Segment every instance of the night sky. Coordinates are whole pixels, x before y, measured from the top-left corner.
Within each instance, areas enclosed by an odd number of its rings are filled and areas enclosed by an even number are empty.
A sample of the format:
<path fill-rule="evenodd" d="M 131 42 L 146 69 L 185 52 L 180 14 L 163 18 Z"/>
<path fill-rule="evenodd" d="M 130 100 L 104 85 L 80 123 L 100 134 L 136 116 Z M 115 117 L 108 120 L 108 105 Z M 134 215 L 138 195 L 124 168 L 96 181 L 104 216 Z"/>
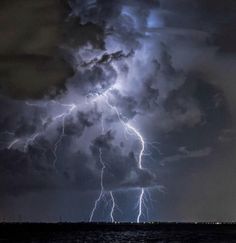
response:
<path fill-rule="evenodd" d="M 52 222 L 59 221 L 236 221 L 236 39 L 236 0 L 49 0 L 34 1 L 30 0 L 1 0 L 0 7 L 0 191 L 0 221 L 39 221 Z"/>

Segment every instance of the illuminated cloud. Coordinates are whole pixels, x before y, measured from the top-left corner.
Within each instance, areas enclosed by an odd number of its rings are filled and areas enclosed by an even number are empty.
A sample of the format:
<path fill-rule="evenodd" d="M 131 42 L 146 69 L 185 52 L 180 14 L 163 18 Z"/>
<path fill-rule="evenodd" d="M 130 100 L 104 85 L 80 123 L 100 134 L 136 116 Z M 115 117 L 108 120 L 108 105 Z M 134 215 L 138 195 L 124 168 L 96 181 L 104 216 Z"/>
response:
<path fill-rule="evenodd" d="M 13 39 L 9 38 L 10 32 L 5 33 L 6 39 L 0 41 L 0 86 L 1 90 L 0 105 L 1 110 L 0 123 L 0 190 L 3 200 L 0 208 L 14 218 L 5 202 L 10 202 L 14 197 L 14 208 L 26 212 L 25 207 L 16 204 L 24 199 L 34 203 L 36 197 L 44 203 L 35 203 L 38 209 L 29 220 L 35 220 L 43 211 L 42 207 L 52 210 L 56 215 L 61 212 L 66 216 L 65 208 L 73 204 L 73 215 L 68 218 L 76 220 L 89 220 L 94 206 L 106 209 L 106 217 L 98 210 L 94 210 L 96 220 L 184 220 L 209 219 L 208 214 L 199 206 L 200 215 L 190 207 L 195 204 L 188 198 L 193 197 L 199 203 L 200 188 L 208 188 L 207 202 L 211 207 L 213 217 L 218 219 L 219 213 L 218 206 L 214 202 L 214 195 L 220 196 L 225 191 L 216 184 L 218 173 L 227 174 L 229 168 L 235 168 L 232 158 L 224 159 L 225 153 L 234 154 L 230 146 L 234 145 L 234 127 L 235 111 L 234 56 L 229 56 L 226 44 L 221 42 L 222 28 L 215 19 L 216 15 L 231 23 L 233 17 L 230 8 L 230 1 L 223 3 L 208 1 L 170 0 L 127 1 L 93 0 L 70 0 L 68 5 L 57 5 L 58 1 L 34 3 L 25 0 L 24 8 L 18 11 L 18 0 L 10 4 L 5 1 L 0 15 L 9 21 L 8 25 L 12 27 L 11 16 L 24 17 Z M 229 190 L 226 198 L 229 206 L 233 205 Z M 44 215 L 42 220 L 49 221 L 57 217 Z M 113 208 L 117 205 L 124 211 L 123 215 Z M 159 192 L 162 184 L 168 193 Z M 224 16 L 223 5 L 227 9 L 228 17 Z M 20 36 L 26 32 L 32 37 L 28 39 L 24 36 Z M 149 219 L 145 207 L 152 212 Z M 38 18 L 43 21 L 42 26 L 37 24 Z M 65 17 L 66 7 L 71 9 Z M 227 188 L 231 184 L 231 180 L 225 184 Z M 103 200 L 108 200 L 108 209 Z M 151 202 L 155 202 L 155 207 L 151 208 Z M 105 195 L 101 201 L 101 191 Z M 50 204 L 45 203 L 50 197 Z M 190 189 L 192 181 L 194 190 Z M 212 11 L 207 9 L 213 5 Z M 225 168 L 220 162 L 226 163 Z M 201 182 L 197 178 L 204 178 Z"/>

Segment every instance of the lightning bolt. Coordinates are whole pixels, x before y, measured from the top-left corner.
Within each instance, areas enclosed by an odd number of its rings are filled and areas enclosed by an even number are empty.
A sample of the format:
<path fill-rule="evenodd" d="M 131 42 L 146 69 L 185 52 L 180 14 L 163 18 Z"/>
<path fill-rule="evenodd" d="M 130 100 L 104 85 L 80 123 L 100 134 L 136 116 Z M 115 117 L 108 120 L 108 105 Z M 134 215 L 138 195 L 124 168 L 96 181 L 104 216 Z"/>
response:
<path fill-rule="evenodd" d="M 144 154 L 145 148 L 145 142 L 142 135 L 141 134 L 135 127 L 130 124 L 125 122 L 122 118 L 122 114 L 119 112 L 118 108 L 112 105 L 109 101 L 108 92 L 109 92 L 113 89 L 111 88 L 107 90 L 103 95 L 105 98 L 107 104 L 116 114 L 118 118 L 118 119 L 124 128 L 132 133 L 136 136 L 139 141 L 141 145 L 141 148 L 138 157 L 138 168 L 142 170 L 143 168 L 142 162 L 142 158 Z M 143 213 L 144 198 L 145 194 L 145 189 L 141 187 L 141 191 L 139 195 L 138 206 L 138 213 L 136 221 L 137 221 L 138 224 L 140 221 L 140 219 Z"/>
<path fill-rule="evenodd" d="M 89 222 L 92 222 L 95 213 L 98 206 L 98 205 L 102 199 L 105 195 L 104 184 L 104 174 L 106 167 L 104 162 L 102 158 L 102 150 L 100 147 L 99 152 L 99 160 L 102 166 L 100 178 L 100 192 L 98 197 L 95 201 L 94 206 L 92 210 L 90 215 Z M 110 213 L 111 222 L 113 223 L 115 222 L 114 215 L 115 210 L 116 206 L 115 199 L 112 191 L 110 191 L 109 194 L 111 199 L 112 205 Z"/>
<path fill-rule="evenodd" d="M 17 138 L 15 139 L 9 144 L 7 148 L 8 150 L 12 149 L 15 145 L 19 143 L 22 144 L 23 142 L 23 150 L 26 154 L 29 145 L 33 143 L 38 136 L 41 134 L 38 133 L 33 134 L 31 137 L 24 139 L 26 138 Z M 11 134 L 11 135 L 15 135 L 13 134 L 15 133 Z"/>
<path fill-rule="evenodd" d="M 138 129 L 134 126 L 130 124 L 127 120 L 119 111 L 117 107 L 110 103 L 108 95 L 114 88 L 112 87 L 103 93 L 96 96 L 99 97 L 105 97 L 105 101 L 108 107 L 116 114 L 118 119 L 120 123 L 123 127 L 125 132 L 129 132 L 129 135 L 134 135 L 138 140 L 140 145 L 140 149 L 138 153 L 137 163 L 140 170 L 144 170 L 143 163 L 143 158 L 146 144 L 144 139 L 142 135 Z M 110 215 L 111 222 L 115 222 L 114 215 L 116 209 L 117 208 L 114 196 L 113 191 L 106 192 L 104 189 L 104 175 L 106 168 L 106 163 L 103 161 L 102 148 L 99 148 L 99 161 L 101 165 L 100 184 L 100 192 L 97 198 L 94 203 L 89 219 L 90 223 L 93 219 L 99 204 L 103 198 L 106 199 L 106 193 L 110 193 L 109 194 L 111 205 Z M 65 122 L 66 118 L 72 114 L 72 112 L 78 107 L 75 103 L 69 104 L 63 104 L 57 101 L 49 101 L 58 104 L 61 106 L 66 108 L 64 112 L 51 118 L 54 125 L 58 120 L 61 122 L 61 131 L 54 144 L 52 150 L 54 156 L 53 165 L 55 168 L 58 159 L 57 154 L 58 148 L 62 141 L 65 135 Z M 143 187 L 139 189 L 139 194 L 137 204 L 138 211 L 136 220 L 139 224 L 143 215 L 145 207 L 148 215 L 148 209 L 146 203 L 145 187 L 144 189 Z M 42 133 L 36 133 L 29 137 L 26 141 L 24 145 L 24 152 L 26 152 L 30 144 L 34 143 L 35 139 Z M 21 142 L 21 139 L 17 138 L 8 145 L 8 149 L 12 149 L 17 143 Z M 104 133 L 104 122 L 102 117 L 101 123 L 102 129 L 102 133 Z M 149 144 L 155 149 L 158 150 L 158 149 L 154 142 Z M 37 104 L 26 103 L 26 105 L 31 106 L 40 106 Z"/>
<path fill-rule="evenodd" d="M 69 110 L 67 110 L 63 113 L 54 117 L 53 116 L 53 121 L 57 120 L 58 119 L 62 118 L 62 128 L 61 133 L 58 139 L 54 145 L 54 147 L 53 151 L 54 157 L 53 165 L 55 168 L 58 159 L 57 156 L 57 150 L 59 145 L 62 141 L 65 135 L 65 120 L 67 116 L 70 116 L 77 106 L 74 104 L 63 104 L 59 103 L 62 106 L 67 107 L 69 107 Z M 59 102 L 54 101 L 56 103 L 57 103 Z"/>
<path fill-rule="evenodd" d="M 54 100 L 50 101 L 49 102 L 61 105 L 60 106 L 68 108 L 67 110 L 62 113 L 53 117 L 52 118 L 53 125 L 57 120 L 62 120 L 62 129 L 58 139 L 56 141 L 53 147 L 53 150 L 52 150 L 54 157 L 53 165 L 54 167 L 56 166 L 57 158 L 57 150 L 59 145 L 62 141 L 64 136 L 65 136 L 65 121 L 66 117 L 72 114 L 72 113 L 77 107 L 78 106 L 73 103 L 71 104 L 64 104 Z M 28 146 L 33 143 L 34 143 L 35 139 L 42 133 L 40 133 L 39 132 L 32 135 L 28 138 L 26 140 L 24 143 L 23 151 L 26 152 L 27 152 Z M 11 149 L 18 143 L 22 142 L 23 139 L 17 138 L 16 138 L 9 144 L 7 148 L 10 149 Z M 35 103 L 25 102 L 25 105 L 33 107 L 39 107 L 46 106 L 46 104 L 41 104 Z M 7 133 L 9 132 L 4 132 Z M 8 133 L 11 134 L 13 133 Z"/>
<path fill-rule="evenodd" d="M 52 118 L 53 124 L 58 120 L 60 120 L 61 118 L 62 123 L 62 127 L 61 132 L 53 147 L 53 148 L 52 152 L 54 156 L 53 165 L 55 168 L 58 159 L 57 154 L 58 147 L 62 141 L 65 135 L 65 121 L 66 117 L 71 115 L 73 111 L 77 108 L 77 105 L 73 103 L 71 104 L 67 104 L 59 103 L 61 102 L 54 100 L 52 100 L 48 102 L 60 105 L 61 107 L 65 107 L 69 109 L 67 109 L 62 113 L 53 117 Z M 28 139 L 26 142 L 24 149 L 25 152 L 27 148 L 29 144 L 29 143 L 33 142 L 39 134 L 34 135 L 36 136 L 33 135 L 33 137 Z M 34 107 L 47 106 L 44 104 L 45 105 L 35 103 L 25 102 L 26 105 Z M 44 124 L 45 123 L 42 119 L 42 123 Z M 11 148 L 14 144 L 10 146 Z"/>
<path fill-rule="evenodd" d="M 53 152 L 54 156 L 53 166 L 55 167 L 58 159 L 57 156 L 57 150 L 59 145 L 62 141 L 65 134 L 65 116 L 67 115 L 63 115 L 62 118 L 62 130 L 60 135 L 54 146 Z"/>
<path fill-rule="evenodd" d="M 110 217 L 113 224 L 115 222 L 114 217 L 114 213 L 116 205 L 115 202 L 114 196 L 112 191 L 110 191 L 110 194 L 109 192 L 111 198 L 112 204 L 111 212 L 110 213 Z"/>
<path fill-rule="evenodd" d="M 100 193 L 94 204 L 94 206 L 90 215 L 90 220 L 89 218 L 90 223 L 92 221 L 96 210 L 99 203 L 104 196 L 106 192 L 104 190 L 103 180 L 104 174 L 106 167 L 104 162 L 102 158 L 102 150 L 100 147 L 99 152 L 99 157 L 100 163 L 102 166 L 101 174 L 100 179 L 100 184 L 101 184 L 100 188 Z M 114 196 L 112 190 L 111 192 L 110 190 L 109 195 L 111 199 L 112 204 L 110 214 L 111 221 L 112 223 L 115 222 L 114 216 L 114 212 L 116 207 Z M 103 115 L 102 114 L 101 120 L 101 124 L 102 134 L 106 133 L 105 132 L 104 123 Z"/>
<path fill-rule="evenodd" d="M 141 149 L 139 153 L 138 160 L 138 165 L 139 169 L 143 169 L 142 163 L 142 159 L 145 149 L 145 142 L 140 132 L 134 127 L 127 123 L 126 124 L 127 128 L 133 132 L 137 137 L 140 142 L 141 146 Z M 145 192 L 144 188 L 141 188 L 141 192 L 139 196 L 138 210 L 137 223 L 139 223 L 142 215 L 143 207 L 144 200 L 143 200 Z"/>
<path fill-rule="evenodd" d="M 37 133 L 33 135 L 33 136 L 26 140 L 24 147 L 24 152 L 27 152 L 28 146 L 32 143 L 34 143 L 35 139 L 41 134 Z"/>
<path fill-rule="evenodd" d="M 8 148 L 8 150 L 12 149 L 13 146 L 20 141 L 19 139 L 15 139 L 15 140 L 11 142 L 7 148 Z"/>
<path fill-rule="evenodd" d="M 104 172 L 106 167 L 104 162 L 102 158 L 102 150 L 103 149 L 99 148 L 99 161 L 102 166 L 100 178 L 100 193 L 98 197 L 95 202 L 94 206 L 91 213 L 89 221 L 91 222 L 92 221 L 96 210 L 99 203 L 104 195 Z"/>

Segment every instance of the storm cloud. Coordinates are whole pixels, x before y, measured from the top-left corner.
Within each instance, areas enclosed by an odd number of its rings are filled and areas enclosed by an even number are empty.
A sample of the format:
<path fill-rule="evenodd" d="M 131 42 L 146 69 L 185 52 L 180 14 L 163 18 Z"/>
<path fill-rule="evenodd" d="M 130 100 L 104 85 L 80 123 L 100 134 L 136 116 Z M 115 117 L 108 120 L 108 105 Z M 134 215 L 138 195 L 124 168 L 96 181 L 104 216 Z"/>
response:
<path fill-rule="evenodd" d="M 233 177 L 235 169 L 234 157 L 235 133 L 235 60 L 234 1 L 189 0 L 107 1 L 103 0 L 43 1 L 36 3 L 25 0 L 1 3 L 1 23 L 6 28 L 0 28 L 5 37 L 0 42 L 0 90 L 1 94 L 0 139 L 0 192 L 3 199 L 0 209 L 9 220 L 15 220 L 15 215 L 10 212 L 9 202 L 14 201 L 14 211 L 27 215 L 28 210 L 21 204 L 24 199 L 30 204 L 36 200 L 43 204 L 36 203 L 29 221 L 53 221 L 60 215 L 71 220 L 88 220 L 95 201 L 101 190 L 101 174 L 103 170 L 104 199 L 111 191 L 124 213 L 114 212 L 118 221 L 134 220 L 137 211 L 135 207 L 141 189 L 154 200 L 146 201 L 151 217 L 144 213 L 141 220 L 180 221 L 222 221 L 235 220 L 235 193 L 231 189 L 235 184 Z M 99 206 L 106 215 L 97 212 L 96 220 L 108 220 L 109 210 L 102 202 Z M 69 207 L 79 214 L 69 215 L 65 210 Z M 220 197 L 224 198 L 227 209 L 223 209 Z M 45 210 L 52 213 L 40 217 Z M 144 147 L 140 162 L 143 143 Z M 80 202 L 78 207 L 75 202 Z"/>

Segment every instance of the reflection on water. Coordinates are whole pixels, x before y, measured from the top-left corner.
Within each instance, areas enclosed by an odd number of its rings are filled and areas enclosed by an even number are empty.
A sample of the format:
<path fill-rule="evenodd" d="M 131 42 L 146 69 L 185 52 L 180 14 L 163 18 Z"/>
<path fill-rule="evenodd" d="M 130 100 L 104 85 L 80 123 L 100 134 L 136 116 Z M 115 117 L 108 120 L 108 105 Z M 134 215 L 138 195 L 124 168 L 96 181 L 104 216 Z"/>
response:
<path fill-rule="evenodd" d="M 22 224 L 8 225 L 0 225 L 0 242 L 8 243 L 12 242 L 27 243 L 52 243 L 97 242 L 107 242 L 111 243 L 122 242 L 191 242 L 213 242 L 236 242 L 236 225 L 205 225 L 183 224 L 167 224 L 145 225 L 135 225 L 125 224 L 121 225 L 103 224 Z"/>

